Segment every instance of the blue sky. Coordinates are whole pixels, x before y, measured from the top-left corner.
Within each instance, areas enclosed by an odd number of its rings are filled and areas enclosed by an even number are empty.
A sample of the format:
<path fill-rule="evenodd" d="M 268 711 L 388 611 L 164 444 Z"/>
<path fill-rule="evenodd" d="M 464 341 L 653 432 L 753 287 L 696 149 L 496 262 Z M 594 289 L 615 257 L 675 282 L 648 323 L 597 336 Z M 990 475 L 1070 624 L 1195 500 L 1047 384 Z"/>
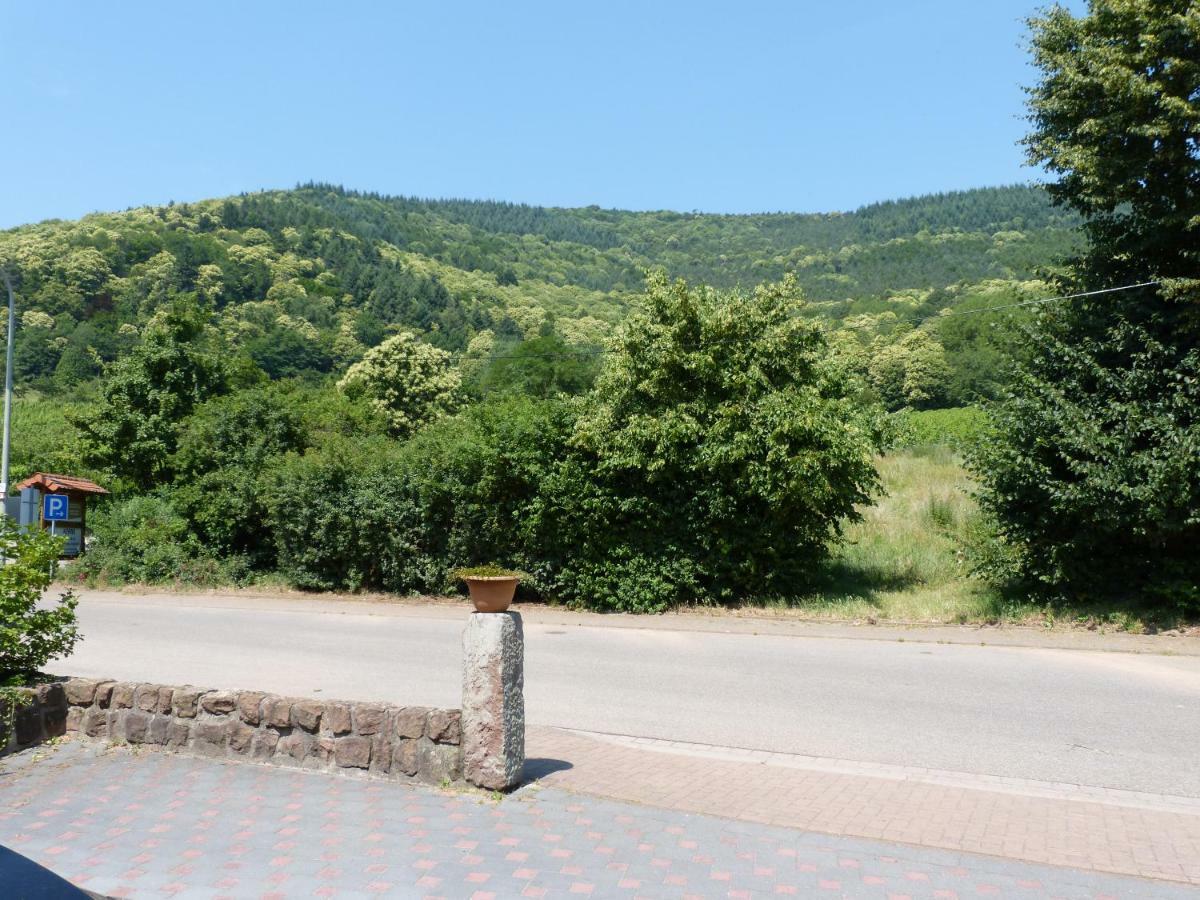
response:
<path fill-rule="evenodd" d="M 684 2 L 328 2 L 32 2 L 0 0 L 0 226 L 150 203 L 190 200 L 318 180 L 387 193 L 500 199 L 550 205 L 718 211 L 829 211 L 919 193 L 1030 180 L 1037 174 L 1022 164 L 1022 85 L 1030 82 L 1022 22 L 1039 0 L 924 0 Z"/>

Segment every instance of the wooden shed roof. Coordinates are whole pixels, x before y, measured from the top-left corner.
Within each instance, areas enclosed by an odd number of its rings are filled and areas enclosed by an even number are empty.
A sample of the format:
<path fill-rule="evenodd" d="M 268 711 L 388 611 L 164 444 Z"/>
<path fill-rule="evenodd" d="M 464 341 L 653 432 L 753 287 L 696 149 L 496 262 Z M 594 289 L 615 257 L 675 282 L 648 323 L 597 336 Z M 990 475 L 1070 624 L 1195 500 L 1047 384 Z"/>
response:
<path fill-rule="evenodd" d="M 72 476 L 49 473 L 36 473 L 15 486 L 14 490 L 19 491 L 29 487 L 37 487 L 46 492 L 101 494 L 109 493 L 106 489 L 87 479 Z"/>

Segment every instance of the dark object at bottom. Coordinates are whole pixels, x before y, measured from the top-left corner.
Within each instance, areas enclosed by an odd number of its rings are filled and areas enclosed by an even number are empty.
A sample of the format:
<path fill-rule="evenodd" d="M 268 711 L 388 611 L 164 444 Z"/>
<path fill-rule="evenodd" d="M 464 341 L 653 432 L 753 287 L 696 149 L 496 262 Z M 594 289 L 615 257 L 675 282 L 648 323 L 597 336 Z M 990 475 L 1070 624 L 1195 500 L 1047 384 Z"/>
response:
<path fill-rule="evenodd" d="M 17 900 L 83 900 L 87 898 L 102 900 L 104 896 L 82 890 L 56 874 L 6 847 L 0 846 L 0 883 L 3 887 L 3 896 Z"/>

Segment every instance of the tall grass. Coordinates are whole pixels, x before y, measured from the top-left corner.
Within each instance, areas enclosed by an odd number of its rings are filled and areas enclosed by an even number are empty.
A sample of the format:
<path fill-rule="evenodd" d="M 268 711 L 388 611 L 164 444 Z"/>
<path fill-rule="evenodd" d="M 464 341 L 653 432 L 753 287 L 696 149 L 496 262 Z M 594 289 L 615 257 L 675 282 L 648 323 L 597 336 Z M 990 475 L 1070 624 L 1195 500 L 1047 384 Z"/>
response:
<path fill-rule="evenodd" d="M 979 529 L 979 511 L 972 496 L 973 484 L 957 453 L 946 446 L 907 449 L 877 459 L 885 493 L 876 504 L 862 509 L 863 520 L 846 527 L 845 539 L 817 578 L 817 589 L 804 596 L 787 600 L 785 604 L 815 615 L 842 618 L 932 622 L 958 622 L 992 620 L 1001 617 L 1003 602 L 995 589 L 973 577 L 965 549 Z M 1028 615 L 1032 610 L 1012 609 L 1003 617 Z"/>

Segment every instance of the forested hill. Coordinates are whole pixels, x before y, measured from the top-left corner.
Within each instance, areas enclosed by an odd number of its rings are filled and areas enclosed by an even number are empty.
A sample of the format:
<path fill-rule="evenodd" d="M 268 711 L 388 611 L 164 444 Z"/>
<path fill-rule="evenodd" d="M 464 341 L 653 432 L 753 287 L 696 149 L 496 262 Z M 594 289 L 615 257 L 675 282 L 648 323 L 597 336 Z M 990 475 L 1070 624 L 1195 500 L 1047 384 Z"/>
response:
<path fill-rule="evenodd" d="M 729 215 L 535 207 L 508 203 L 387 197 L 313 183 L 291 190 L 85 216 L 76 222 L 50 221 L 0 232 L 0 260 L 17 276 L 20 299 L 17 369 L 23 383 L 54 390 L 90 382 L 107 362 L 137 342 L 140 328 L 161 306 L 178 298 L 207 305 L 232 349 L 249 356 L 272 377 L 341 370 L 392 331 L 410 328 L 435 345 L 458 351 L 547 335 L 574 347 L 597 343 L 623 314 L 628 294 L 639 289 L 645 267 L 663 267 L 672 275 L 722 286 L 749 286 L 794 271 L 816 313 L 837 320 L 868 317 L 867 338 L 902 335 L 906 323 L 1002 291 L 1016 292 L 1077 245 L 1075 220 L 1050 206 L 1042 190 L 1025 187 L 992 188 L 875 204 L 850 213 Z"/>

